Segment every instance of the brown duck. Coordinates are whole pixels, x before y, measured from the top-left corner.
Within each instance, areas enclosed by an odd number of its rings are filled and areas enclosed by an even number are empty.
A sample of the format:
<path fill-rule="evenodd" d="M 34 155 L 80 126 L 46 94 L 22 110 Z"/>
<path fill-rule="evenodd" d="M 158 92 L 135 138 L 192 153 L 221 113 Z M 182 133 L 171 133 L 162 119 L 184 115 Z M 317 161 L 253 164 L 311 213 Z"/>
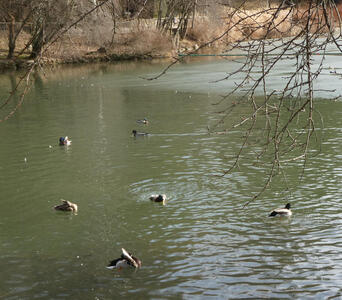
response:
<path fill-rule="evenodd" d="M 62 199 L 61 200 L 63 203 L 60 205 L 55 206 L 54 209 L 62 211 L 68 211 L 77 212 L 78 208 L 77 204 L 75 204 L 69 201 Z"/>

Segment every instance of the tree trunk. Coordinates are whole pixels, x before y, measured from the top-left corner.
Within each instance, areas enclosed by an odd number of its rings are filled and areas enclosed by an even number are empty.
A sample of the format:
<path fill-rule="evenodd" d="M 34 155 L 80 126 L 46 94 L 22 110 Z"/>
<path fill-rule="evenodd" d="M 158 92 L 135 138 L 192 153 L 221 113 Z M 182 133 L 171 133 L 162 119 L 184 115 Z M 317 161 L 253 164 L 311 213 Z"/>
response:
<path fill-rule="evenodd" d="M 34 59 L 39 56 L 42 50 L 42 48 L 44 44 L 44 26 L 42 26 L 34 38 L 32 42 L 32 50 L 30 55 L 30 59 Z"/>
<path fill-rule="evenodd" d="M 15 19 L 13 15 L 10 15 L 11 20 L 10 21 L 8 25 L 8 53 L 7 58 L 10 59 L 12 58 L 14 53 L 15 47 Z"/>

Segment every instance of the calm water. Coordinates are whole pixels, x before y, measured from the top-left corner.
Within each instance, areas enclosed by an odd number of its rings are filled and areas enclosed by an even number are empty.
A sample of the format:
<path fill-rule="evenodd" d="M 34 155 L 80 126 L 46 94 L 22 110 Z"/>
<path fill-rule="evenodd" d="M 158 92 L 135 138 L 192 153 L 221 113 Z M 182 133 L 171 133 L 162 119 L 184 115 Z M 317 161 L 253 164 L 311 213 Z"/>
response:
<path fill-rule="evenodd" d="M 328 100 L 317 100 L 317 107 L 324 118 L 325 128 L 318 130 L 323 136 L 321 153 L 311 160 L 302 182 L 295 176 L 290 176 L 291 193 L 285 193 L 282 179 L 276 180 L 273 188 L 243 210 L 243 205 L 257 191 L 265 175 L 265 170 L 248 165 L 224 178 L 217 177 L 228 165 L 226 158 L 239 148 L 241 134 L 206 135 L 206 127 L 217 119 L 212 105 L 232 82 L 208 83 L 225 74 L 232 64 L 222 60 L 190 63 L 178 66 L 160 80 L 151 82 L 139 78 L 158 72 L 163 67 L 159 64 L 132 63 L 61 68 L 38 78 L 22 107 L 9 121 L 0 124 L 0 202 L 0 299 L 236 299 L 240 298 L 313 299 L 342 299 L 342 293 L 342 185 L 342 103 Z M 108 262 L 119 256 L 121 246 L 132 252 L 144 262 L 141 270 L 117 272 L 104 269 Z M 290 220 L 268 219 L 269 210 L 291 201 L 294 214 Z M 59 203 L 61 198 L 77 203 L 80 207 L 77 215 L 53 211 L 53 206 Z M 3 99 L 14 79 L 10 75 L 0 75 L 0 94 Z M 166 206 L 151 203 L 147 198 L 154 193 L 166 193 L 169 199 Z M 67 134 L 73 142 L 70 147 L 58 147 L 57 139 Z M 131 138 L 132 129 L 153 133 L 147 138 Z M 146 117 L 151 121 L 149 126 L 138 125 L 135 120 Z M 340 83 L 339 78 L 326 72 L 326 79 Z"/>

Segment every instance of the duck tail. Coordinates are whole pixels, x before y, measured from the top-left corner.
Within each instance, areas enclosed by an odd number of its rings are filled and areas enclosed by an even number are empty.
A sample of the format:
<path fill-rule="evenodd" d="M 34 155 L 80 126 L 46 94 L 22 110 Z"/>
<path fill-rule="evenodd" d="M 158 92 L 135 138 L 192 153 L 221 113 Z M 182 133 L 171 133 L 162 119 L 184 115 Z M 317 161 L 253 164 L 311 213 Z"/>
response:
<path fill-rule="evenodd" d="M 115 269 L 117 264 L 120 260 L 120 258 L 110 261 L 109 265 L 105 268 L 109 269 Z"/>
<path fill-rule="evenodd" d="M 270 217 L 276 216 L 277 214 L 277 212 L 276 211 L 272 211 L 269 216 Z"/>

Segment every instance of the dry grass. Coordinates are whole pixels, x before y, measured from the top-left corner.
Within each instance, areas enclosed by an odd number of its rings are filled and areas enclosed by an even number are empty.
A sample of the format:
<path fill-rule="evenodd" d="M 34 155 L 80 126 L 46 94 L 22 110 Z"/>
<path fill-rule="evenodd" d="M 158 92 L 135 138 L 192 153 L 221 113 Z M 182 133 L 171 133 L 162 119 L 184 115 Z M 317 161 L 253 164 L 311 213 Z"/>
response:
<path fill-rule="evenodd" d="M 48 49 L 44 55 L 49 58 L 64 60 L 72 60 L 76 58 L 85 56 L 87 53 L 96 51 L 99 48 L 97 44 L 93 45 L 87 42 L 83 39 L 79 37 L 73 37 L 68 35 L 64 37 L 58 42 Z"/>
<path fill-rule="evenodd" d="M 283 10 L 277 13 L 277 17 L 274 17 L 275 10 L 265 11 L 258 9 L 254 10 L 248 10 L 244 11 L 242 10 L 238 13 L 234 15 L 231 19 L 227 19 L 230 27 L 234 24 L 238 24 L 229 32 L 229 36 L 228 41 L 230 42 L 239 41 L 243 39 L 258 39 L 282 37 L 291 35 L 297 30 L 296 26 L 293 26 L 293 15 L 287 10 Z"/>
<path fill-rule="evenodd" d="M 92 56 L 120 55 L 135 56 L 139 57 L 144 56 L 168 56 L 172 50 L 172 40 L 170 36 L 161 33 L 155 29 L 154 22 L 139 24 L 134 21 L 126 21 L 117 25 L 116 32 L 113 40 L 113 24 L 107 20 L 100 24 L 93 23 L 89 24 L 85 22 L 65 35 L 62 40 L 49 50 L 47 54 L 50 57 L 66 60 L 77 60 L 77 57 L 89 59 Z M 99 48 L 106 49 L 101 53 L 97 51 Z"/>
<path fill-rule="evenodd" d="M 173 47 L 172 44 L 172 40 L 170 36 L 162 33 L 155 29 L 144 29 L 122 34 L 116 34 L 113 45 L 109 44 L 105 47 L 112 53 L 116 53 L 120 54 L 124 53 L 135 54 L 138 56 L 144 55 L 159 56 L 165 56 L 169 55 Z"/>
<path fill-rule="evenodd" d="M 205 17 L 201 17 L 203 18 L 197 18 L 193 25 L 193 27 L 190 27 L 187 33 L 186 38 L 191 41 L 193 41 L 197 43 L 204 43 L 216 36 L 219 36 L 222 31 L 222 24 L 218 23 L 219 22 L 214 22 Z"/>
<path fill-rule="evenodd" d="M 0 30 L 0 55 L 3 59 L 3 57 L 7 57 L 8 51 L 8 32 L 5 30 Z M 29 40 L 30 39 L 30 35 L 28 33 L 24 32 L 22 32 L 18 37 L 16 43 L 16 53 L 20 52 L 21 50 L 25 48 L 26 44 Z M 26 49 L 25 54 L 29 54 L 27 50 Z"/>
<path fill-rule="evenodd" d="M 300 24 L 294 24 L 294 15 L 287 10 L 283 10 L 278 13 L 276 19 L 274 16 L 275 9 L 267 11 L 263 9 L 254 9 L 234 11 L 234 8 L 227 8 L 224 13 L 220 12 L 215 19 L 215 16 L 197 18 L 197 19 L 193 27 L 189 29 L 186 36 L 187 40 L 182 42 L 181 44 L 184 49 L 192 49 L 190 45 L 191 43 L 195 43 L 201 45 L 222 35 L 224 36 L 212 46 L 221 47 L 237 42 L 250 39 L 255 40 L 269 38 L 283 37 L 293 35 L 301 30 Z"/>

